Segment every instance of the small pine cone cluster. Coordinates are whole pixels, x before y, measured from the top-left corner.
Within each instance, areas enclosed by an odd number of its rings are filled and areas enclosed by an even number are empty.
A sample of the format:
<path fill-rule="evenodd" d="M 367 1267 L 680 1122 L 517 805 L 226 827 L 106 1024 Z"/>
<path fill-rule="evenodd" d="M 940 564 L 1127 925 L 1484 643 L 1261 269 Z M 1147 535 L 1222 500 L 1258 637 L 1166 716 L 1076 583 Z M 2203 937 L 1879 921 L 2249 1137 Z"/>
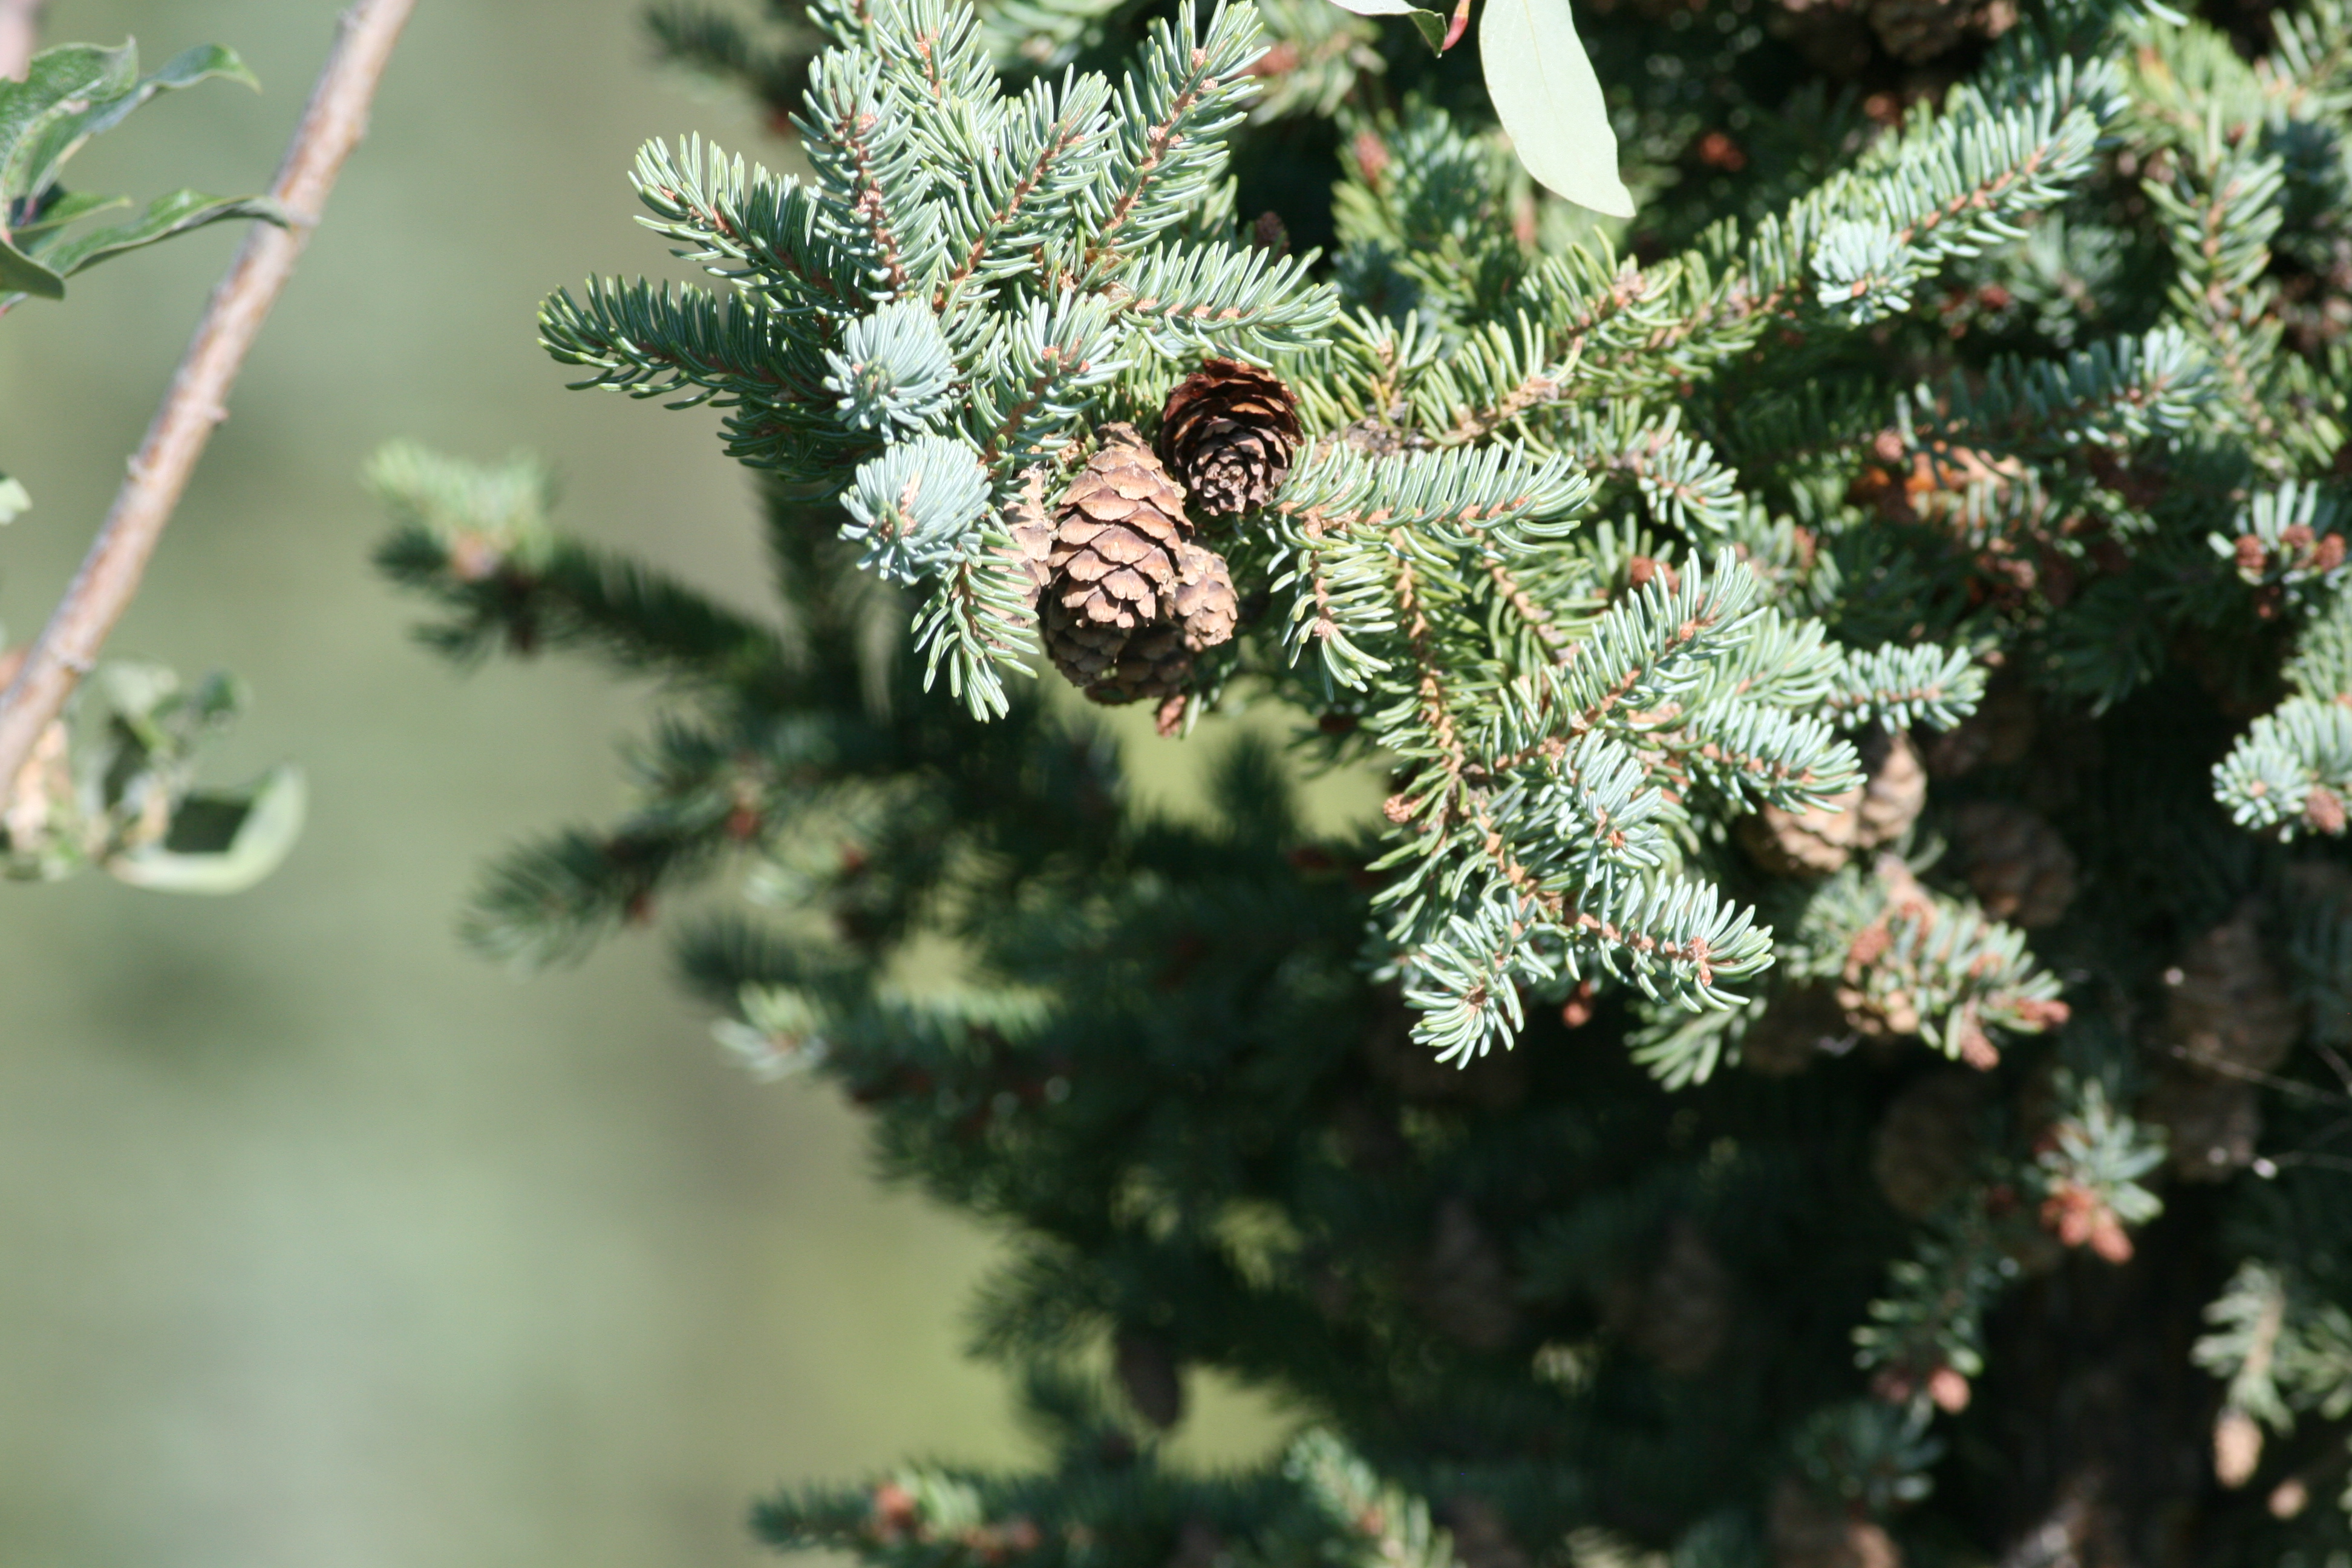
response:
<path fill-rule="evenodd" d="M 1293 395 L 1276 376 L 1230 358 L 1211 358 L 1171 392 L 1164 405 L 1158 447 L 1160 457 L 1202 512 L 1223 517 L 1265 506 L 1286 479 L 1302 437 Z"/>
<path fill-rule="evenodd" d="M 1767 806 L 1740 821 L 1738 829 L 1743 845 L 1764 868 L 1784 875 L 1826 875 L 1841 868 L 1854 851 L 1872 849 L 1900 837 L 1917 818 L 1925 804 L 1928 778 L 1908 738 L 1901 732 L 1867 738 L 1861 748 L 1868 774 L 1864 785 L 1801 813 Z"/>
<path fill-rule="evenodd" d="M 1896 1211 L 1913 1219 L 1925 1219 L 1961 1190 L 1979 1154 L 1977 1120 L 1986 1098 L 1983 1075 L 1965 1068 L 1939 1068 L 1925 1073 L 1907 1085 L 1888 1106 L 1874 1133 L 1872 1168 L 1880 1190 Z"/>
<path fill-rule="evenodd" d="M 1195 543 L 1183 510 L 1184 494 L 1131 426 L 1106 426 L 1103 444 L 1064 496 L 1041 572 L 1041 623 L 1047 652 L 1059 670 L 1095 700 L 1108 703 L 1175 698 L 1184 690 L 1195 654 L 1229 640 L 1238 621 L 1238 603 L 1223 557 Z M 1015 535 L 1025 556 L 1032 547 Z"/>
<path fill-rule="evenodd" d="M 2076 862 L 2056 830 L 2034 812 L 2002 802 L 1979 802 L 1962 806 L 1953 818 L 1953 838 L 1962 872 L 1986 911 L 1996 919 L 2029 930 L 2053 925 L 2063 915 L 2076 890 Z"/>

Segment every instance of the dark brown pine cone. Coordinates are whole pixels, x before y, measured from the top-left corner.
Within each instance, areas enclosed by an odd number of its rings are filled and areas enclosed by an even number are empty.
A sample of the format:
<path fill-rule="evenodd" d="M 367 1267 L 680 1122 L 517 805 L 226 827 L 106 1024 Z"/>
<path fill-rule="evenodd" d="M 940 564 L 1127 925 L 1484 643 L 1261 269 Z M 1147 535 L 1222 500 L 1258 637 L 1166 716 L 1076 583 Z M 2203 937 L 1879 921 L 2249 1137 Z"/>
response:
<path fill-rule="evenodd" d="M 2076 865 L 2074 856 L 2056 831 L 2036 813 L 2001 802 L 1979 802 L 1962 806 L 1952 819 L 1953 842 L 1962 870 L 1987 913 L 2011 925 L 2031 930 L 2053 925 L 2062 917 L 2076 890 Z"/>
<path fill-rule="evenodd" d="M 1265 506 L 1285 481 L 1302 437 L 1294 396 L 1280 380 L 1269 373 L 1230 359 L 1211 358 L 1171 392 L 1163 408 L 1158 451 L 1201 511 L 1213 515 L 1232 514 Z"/>
<path fill-rule="evenodd" d="M 2166 973 L 2166 1027 L 2171 1042 L 2189 1065 L 2216 1076 L 2248 1081 L 2247 1075 L 2271 1072 L 2284 1062 L 2303 1032 L 2303 1016 L 2279 968 L 2272 962 L 2261 926 L 2262 905 L 2250 900 L 2225 922 L 2191 942 L 2179 965 Z"/>
<path fill-rule="evenodd" d="M 1864 9 L 1871 28 L 1890 54 L 1906 64 L 1921 63 L 1945 52 L 1960 41 L 1977 7 L 1969 0 L 1870 0 Z"/>
<path fill-rule="evenodd" d="M 1238 603 L 1223 558 L 1189 540 L 1181 492 L 1131 426 L 1107 426 L 1102 447 L 1073 482 L 1061 505 L 1045 564 L 1040 619 L 1045 646 L 1057 669 L 1096 700 L 1109 703 L 1167 699 L 1183 690 L 1195 653 L 1230 639 L 1237 618 Z"/>

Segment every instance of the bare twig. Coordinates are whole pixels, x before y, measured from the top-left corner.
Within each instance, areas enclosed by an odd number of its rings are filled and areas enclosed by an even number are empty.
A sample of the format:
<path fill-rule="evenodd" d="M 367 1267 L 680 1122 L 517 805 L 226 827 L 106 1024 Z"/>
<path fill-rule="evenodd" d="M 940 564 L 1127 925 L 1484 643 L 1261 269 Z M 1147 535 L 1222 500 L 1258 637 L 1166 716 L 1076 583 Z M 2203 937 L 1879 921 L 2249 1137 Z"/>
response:
<path fill-rule="evenodd" d="M 31 57 L 35 51 L 45 0 L 0 0 L 0 79 L 22 80 L 26 75 Z"/>
<path fill-rule="evenodd" d="M 362 136 L 376 85 L 415 0 L 358 0 L 342 16 L 340 33 L 271 191 L 289 216 L 286 228 L 256 225 L 215 293 L 102 527 L 70 585 L 0 701 L 0 804 L 4 804 L 41 732 L 55 720 L 131 600 L 214 427 L 226 416 L 226 400 L 244 359 L 295 264 L 341 165 Z"/>

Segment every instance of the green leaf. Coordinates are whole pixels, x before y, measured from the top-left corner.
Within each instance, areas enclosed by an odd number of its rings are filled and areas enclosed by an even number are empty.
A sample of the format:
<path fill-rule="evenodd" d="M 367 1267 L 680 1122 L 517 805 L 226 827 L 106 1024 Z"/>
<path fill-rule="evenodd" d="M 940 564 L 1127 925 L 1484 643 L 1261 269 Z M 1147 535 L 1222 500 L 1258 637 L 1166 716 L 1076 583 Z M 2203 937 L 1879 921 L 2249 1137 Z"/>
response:
<path fill-rule="evenodd" d="M 239 218 L 257 218 L 282 226 L 289 220 L 282 207 L 272 199 L 258 196 L 222 197 L 184 190 L 156 198 L 139 216 L 121 224 L 98 228 L 59 243 L 43 253 L 42 259 L 59 276 L 70 276 L 105 259 L 215 222 Z"/>
<path fill-rule="evenodd" d="M 75 221 L 94 213 L 130 205 L 130 197 L 86 193 L 67 193 L 53 189 L 51 197 L 38 209 L 38 215 L 15 226 L 14 239 L 21 245 L 29 237 L 50 234 Z M 37 246 L 23 246 L 30 253 L 38 251 Z"/>
<path fill-rule="evenodd" d="M 182 802 L 163 841 L 111 858 L 106 868 L 121 881 L 152 890 L 217 896 L 244 891 L 268 876 L 284 861 L 299 835 L 307 810 L 307 784 L 299 769 L 281 765 L 246 791 L 190 793 Z"/>
<path fill-rule="evenodd" d="M 0 309 L 4 309 L 16 298 L 29 295 L 49 299 L 62 299 L 65 289 L 62 277 L 9 244 L 0 243 Z"/>
<path fill-rule="evenodd" d="M 1568 0 L 1486 0 L 1479 43 L 1485 78 L 1496 114 L 1523 163 L 1538 183 L 1571 202 L 1612 216 L 1633 217 L 1633 204 L 1618 174 L 1616 142 L 1593 69 L 1575 29 Z"/>
<path fill-rule="evenodd" d="M 1447 19 L 1440 14 L 1412 7 L 1405 14 L 1434 54 L 1443 54 L 1447 28 Z"/>
<path fill-rule="evenodd" d="M 129 41 L 113 50 L 71 44 L 35 55 L 23 82 L 0 81 L 0 205 L 38 195 L 69 149 L 75 134 L 68 127 L 132 91 L 137 80 L 136 44 Z"/>
<path fill-rule="evenodd" d="M 0 525 L 5 525 L 29 510 L 32 503 L 29 494 L 20 481 L 0 472 Z"/>
<path fill-rule="evenodd" d="M 93 107 L 70 128 L 76 137 L 87 137 L 109 131 L 160 92 L 178 89 L 216 78 L 235 81 L 258 91 L 260 83 L 235 51 L 219 45 L 199 45 L 177 54 L 152 75 L 138 81 L 131 90 Z"/>

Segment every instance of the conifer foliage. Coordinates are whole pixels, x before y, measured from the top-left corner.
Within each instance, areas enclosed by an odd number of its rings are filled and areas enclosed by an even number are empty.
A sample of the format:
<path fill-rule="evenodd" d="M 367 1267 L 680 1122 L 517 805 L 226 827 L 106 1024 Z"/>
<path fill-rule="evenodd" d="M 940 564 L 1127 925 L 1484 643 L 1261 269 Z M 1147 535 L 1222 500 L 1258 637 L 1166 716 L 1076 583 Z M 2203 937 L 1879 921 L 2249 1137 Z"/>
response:
<path fill-rule="evenodd" d="M 577 647 L 663 686 L 632 816 L 511 856 L 468 917 L 482 947 L 526 962 L 568 957 L 705 872 L 740 863 L 752 912 L 689 925 L 681 963 L 755 1072 L 817 1071 L 871 1110 L 887 1169 L 1007 1227 L 1017 1253 L 978 1305 L 978 1348 L 1015 1368 L 1051 1458 L 1028 1475 L 921 1468 L 765 1504 L 763 1535 L 891 1563 L 1752 1564 L 2331 1563 L 2352 1550 L 2352 733 L 2341 489 L 2352 466 L 2352 16 L 2332 4 L 2194 18 L 2119 4 L 1596 5 L 1584 23 L 1642 216 L 1607 226 L 1530 190 L 1464 70 L 1333 6 L 1115 9 L 1080 0 L 821 0 L 813 58 L 672 11 L 668 47 L 790 104 L 810 173 L 779 176 L 692 140 L 639 158 L 649 223 L 716 288 L 605 281 L 548 300 L 543 340 L 587 384 L 723 408 L 726 450 L 764 474 L 782 615 L 755 618 L 554 531 L 540 477 L 394 452 L 374 476 L 404 520 L 381 560 L 446 611 L 428 637 L 453 655 Z M 1194 1366 L 1263 1388 L 1299 1414 L 1305 1436 L 1261 1468 L 1204 1478 L 1160 1462 Z M 1114 742 L 1060 679 L 1215 751 L 1204 823 L 1139 809 Z M 1376 773 L 1385 804 L 1351 832 L 1309 833 L 1293 784 L 1317 767 Z M 1337 149 L 1328 204 L 1240 219 L 1313 146 Z M 1244 701 L 1286 716 L 1288 750 L 1231 731 Z M 909 943 L 946 937 L 956 982 L 909 970 Z"/>

